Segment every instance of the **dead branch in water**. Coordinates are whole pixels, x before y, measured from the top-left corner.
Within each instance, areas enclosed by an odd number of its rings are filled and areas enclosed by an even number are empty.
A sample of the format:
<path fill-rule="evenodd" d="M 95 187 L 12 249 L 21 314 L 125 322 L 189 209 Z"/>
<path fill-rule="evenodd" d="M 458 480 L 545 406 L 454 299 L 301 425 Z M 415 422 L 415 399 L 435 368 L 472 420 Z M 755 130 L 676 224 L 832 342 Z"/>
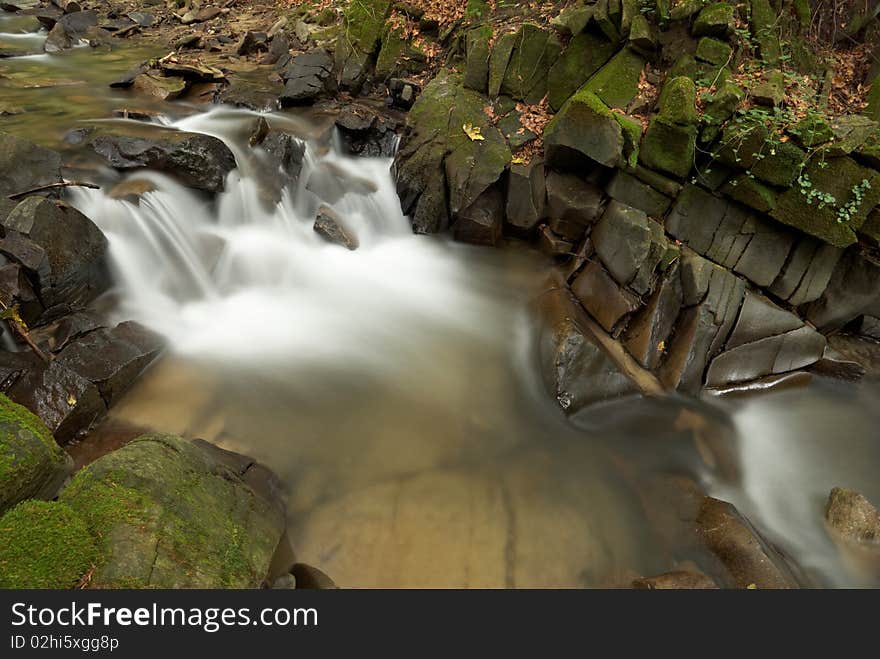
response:
<path fill-rule="evenodd" d="M 58 188 L 71 187 L 83 187 L 93 189 L 100 189 L 100 186 L 92 183 L 72 181 L 61 181 L 63 182 L 58 182 L 36 187 L 31 189 L 8 196 L 8 199 L 12 200 L 16 200 L 37 192 Z"/>
<path fill-rule="evenodd" d="M 29 331 L 26 324 L 19 314 L 17 306 L 14 305 L 10 306 L 0 299 L 0 307 L 2 307 L 2 311 L 0 311 L 0 317 L 8 321 L 8 325 L 23 339 L 34 353 L 47 364 L 51 361 L 51 357 L 44 353 L 29 336 Z"/>

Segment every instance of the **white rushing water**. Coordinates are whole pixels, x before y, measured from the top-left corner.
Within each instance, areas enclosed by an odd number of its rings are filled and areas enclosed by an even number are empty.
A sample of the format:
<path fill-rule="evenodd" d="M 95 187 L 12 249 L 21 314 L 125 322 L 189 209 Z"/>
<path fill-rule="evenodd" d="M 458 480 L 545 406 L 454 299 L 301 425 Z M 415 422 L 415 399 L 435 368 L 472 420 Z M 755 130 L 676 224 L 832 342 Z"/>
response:
<path fill-rule="evenodd" d="M 139 204 L 110 198 L 104 191 L 81 189 L 72 192 L 72 201 L 107 234 L 121 302 L 118 317 L 136 319 L 167 336 L 175 353 L 251 360 L 262 355 L 294 354 L 299 358 L 344 357 L 375 360 L 415 335 L 395 332 L 402 324 L 443 323 L 473 332 L 485 331 L 479 319 L 491 302 L 478 294 L 479 285 L 458 255 L 469 248 L 414 235 L 401 211 L 390 171 L 391 159 L 345 157 L 337 149 L 309 143 L 300 177 L 284 193 L 280 204 L 267 206 L 260 197 L 259 179 L 246 152 L 246 129 L 257 119 L 255 114 L 222 108 L 177 122 L 179 129 L 206 133 L 223 139 L 235 153 L 240 168 L 230 173 L 225 190 L 214 202 L 165 176 L 152 172 L 136 172 L 129 179 L 150 179 L 156 189 L 143 195 Z M 327 202 L 306 188 L 307 181 L 324 176 L 358 184 L 332 205 L 360 241 L 356 252 L 326 242 L 312 229 L 317 208 Z"/>

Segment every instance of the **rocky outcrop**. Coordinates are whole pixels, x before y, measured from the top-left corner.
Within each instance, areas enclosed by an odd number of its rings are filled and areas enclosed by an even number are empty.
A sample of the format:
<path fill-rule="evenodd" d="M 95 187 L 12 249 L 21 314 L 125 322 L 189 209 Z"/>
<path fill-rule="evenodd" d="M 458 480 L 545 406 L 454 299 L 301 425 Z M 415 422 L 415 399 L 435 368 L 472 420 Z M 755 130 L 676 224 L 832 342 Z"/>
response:
<path fill-rule="evenodd" d="M 331 55 L 323 49 L 316 49 L 294 56 L 280 74 L 286 84 L 279 98 L 282 106 L 302 105 L 311 103 L 334 89 L 336 83 L 332 77 L 333 71 L 333 61 Z"/>
<path fill-rule="evenodd" d="M 830 528 L 844 539 L 858 543 L 874 544 L 880 552 L 880 512 L 862 494 L 846 488 L 836 487 L 831 490 L 826 506 L 825 518 Z"/>
<path fill-rule="evenodd" d="M 347 229 L 344 222 L 340 216 L 328 206 L 323 206 L 318 209 L 316 218 L 313 225 L 313 230 L 326 241 L 330 243 L 339 245 L 353 251 L 357 248 L 359 244 L 356 236 Z"/>
<path fill-rule="evenodd" d="M 190 187 L 212 193 L 223 190 L 226 176 L 236 165 L 234 156 L 225 144 L 217 138 L 203 134 L 167 131 L 150 137 L 136 137 L 124 135 L 102 134 L 93 139 L 91 145 L 95 152 L 104 157 L 110 166 L 121 171 L 148 168 L 167 173 Z"/>

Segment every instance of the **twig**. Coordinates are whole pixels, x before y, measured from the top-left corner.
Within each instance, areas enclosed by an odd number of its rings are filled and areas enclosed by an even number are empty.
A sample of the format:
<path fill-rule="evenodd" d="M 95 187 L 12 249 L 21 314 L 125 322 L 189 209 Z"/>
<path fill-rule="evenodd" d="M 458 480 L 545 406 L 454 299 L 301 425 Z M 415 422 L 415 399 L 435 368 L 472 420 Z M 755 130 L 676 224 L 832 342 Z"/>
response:
<path fill-rule="evenodd" d="M 50 189 L 68 187 L 83 187 L 93 189 L 100 189 L 100 186 L 92 183 L 71 181 L 61 181 L 63 182 L 58 182 L 36 187 L 31 189 L 8 196 L 8 199 L 13 200 L 19 199 L 34 193 Z"/>
<path fill-rule="evenodd" d="M 16 306 L 9 306 L 0 299 L 0 307 L 2 307 L 2 317 L 8 321 L 8 325 L 23 339 L 34 353 L 47 364 L 51 361 L 51 357 L 42 351 L 31 338 L 25 322 L 21 319 Z"/>

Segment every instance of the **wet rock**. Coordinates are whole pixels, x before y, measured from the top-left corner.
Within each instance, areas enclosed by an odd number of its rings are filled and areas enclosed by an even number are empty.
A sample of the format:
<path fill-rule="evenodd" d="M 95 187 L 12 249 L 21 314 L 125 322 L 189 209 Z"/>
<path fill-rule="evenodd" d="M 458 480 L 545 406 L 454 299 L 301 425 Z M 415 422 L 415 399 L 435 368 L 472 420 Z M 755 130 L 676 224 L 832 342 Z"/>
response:
<path fill-rule="evenodd" d="M 45 53 L 53 53 L 68 49 L 76 45 L 83 39 L 87 37 L 89 30 L 96 27 L 98 19 L 97 13 L 93 10 L 75 12 L 59 17 L 47 36 L 44 46 Z"/>
<path fill-rule="evenodd" d="M 61 182 L 61 157 L 59 153 L 7 133 L 0 133 L 0 221 L 15 203 L 6 199 L 8 195 L 24 192 L 45 185 Z"/>
<path fill-rule="evenodd" d="M 585 308 L 599 323 L 607 332 L 614 333 L 622 319 L 640 307 L 637 296 L 620 286 L 598 261 L 592 261 L 587 265 L 572 283 L 571 290 Z"/>
<path fill-rule="evenodd" d="M 150 27 L 155 24 L 156 20 L 154 15 L 148 12 L 132 11 L 127 14 L 127 17 L 136 23 L 141 27 Z"/>
<path fill-rule="evenodd" d="M 741 516 L 733 505 L 720 500 L 705 496 L 696 520 L 697 528 L 706 546 L 727 568 L 732 585 L 738 588 L 776 589 L 798 587 L 797 581 L 780 556 L 762 540 L 746 519 Z"/>
<path fill-rule="evenodd" d="M 282 106 L 298 105 L 311 103 L 318 98 L 329 92 L 333 85 L 333 61 L 329 53 L 322 49 L 315 49 L 294 56 L 281 75 L 285 82 L 285 86 L 279 98 Z"/>
<path fill-rule="evenodd" d="M 826 347 L 823 357 L 810 367 L 810 372 L 821 376 L 852 382 L 856 382 L 862 379 L 867 373 L 867 368 L 859 362 L 835 349 L 829 343 Z"/>
<path fill-rule="evenodd" d="M 207 7 L 202 9 L 188 11 L 179 18 L 182 24 L 187 25 L 198 23 L 207 22 L 212 20 L 220 15 L 223 11 L 218 7 Z"/>
<path fill-rule="evenodd" d="M 52 499 L 71 471 L 72 461 L 58 445 L 45 425 L 28 410 L 12 402 L 0 393 L 0 515 L 21 500 L 36 498 Z"/>
<path fill-rule="evenodd" d="M 181 77 L 191 83 L 221 83 L 226 81 L 226 76 L 220 69 L 204 64 L 198 61 L 183 59 L 174 54 L 170 54 L 157 61 L 157 67 L 164 75 L 169 76 Z"/>
<path fill-rule="evenodd" d="M 537 312 L 540 323 L 539 350 L 543 379 L 550 393 L 567 413 L 572 413 L 591 403 L 634 393 L 638 390 L 631 380 L 619 370 L 616 364 L 594 341 L 585 328 L 582 310 L 569 292 L 563 289 L 553 289 L 541 295 L 537 302 Z"/>
<path fill-rule="evenodd" d="M 6 234 L 0 241 L 0 252 L 20 263 L 27 271 L 46 310 L 58 306 L 73 309 L 85 306 L 110 286 L 110 279 L 106 261 L 107 240 L 98 228 L 86 217 L 73 208 L 62 203 L 42 197 L 27 197 L 16 206 L 2 222 Z"/>
<path fill-rule="evenodd" d="M 151 68 L 148 61 L 134 67 L 118 78 L 109 83 L 109 87 L 114 88 L 128 88 L 132 86 L 136 78 L 140 75 L 148 72 Z"/>
<path fill-rule="evenodd" d="M 303 563 L 297 563 L 291 569 L 292 574 L 295 578 L 296 587 L 300 589 L 336 589 L 337 587 L 333 580 L 322 571 L 316 568 Z"/>
<path fill-rule="evenodd" d="M 670 198 L 655 189 L 648 184 L 621 170 L 617 170 L 606 188 L 607 193 L 614 199 L 622 203 L 640 210 L 651 217 L 660 218 L 665 214 L 672 202 Z"/>
<path fill-rule="evenodd" d="M 183 78 L 175 76 L 163 76 L 152 73 L 144 73 L 136 76 L 132 83 L 132 87 L 136 90 L 162 100 L 172 100 L 177 98 L 183 94 L 186 90 L 187 86 L 186 82 Z"/>
<path fill-rule="evenodd" d="M 530 104 L 537 103 L 547 94 L 548 72 L 562 51 L 562 45 L 552 31 L 546 31 L 531 23 L 524 23 L 515 34 L 511 54 L 501 83 L 500 92 L 513 98 Z"/>
<path fill-rule="evenodd" d="M 128 201 L 134 203 L 139 203 L 140 199 L 143 195 L 156 189 L 155 184 L 151 181 L 147 179 L 135 179 L 126 180 L 118 184 L 111 189 L 108 194 L 109 198 Z"/>
<path fill-rule="evenodd" d="M 826 289 L 836 266 L 844 251 L 840 249 L 808 236 L 804 236 L 796 244 L 782 270 L 768 290 L 777 297 L 786 300 L 795 307 L 818 299 Z"/>
<path fill-rule="evenodd" d="M 658 223 L 648 219 L 644 212 L 612 200 L 608 205 L 600 220 L 592 232 L 592 242 L 602 262 L 620 285 L 628 286 L 639 295 L 649 293 L 652 287 L 655 273 L 668 248 L 663 229 Z"/>
<path fill-rule="evenodd" d="M 241 56 L 246 56 L 268 51 L 269 43 L 269 37 L 265 32 L 247 31 L 236 47 L 237 54 Z"/>
<path fill-rule="evenodd" d="M 616 46 L 606 39 L 588 32 L 584 32 L 574 36 L 548 73 L 548 102 L 553 109 L 558 111 L 569 97 L 573 94 L 603 65 L 609 60 L 616 50 Z"/>
<path fill-rule="evenodd" d="M 184 185 L 213 193 L 223 190 L 226 175 L 236 166 L 233 154 L 220 139 L 206 135 L 182 132 L 165 132 L 154 137 L 135 137 L 120 135 L 101 135 L 95 138 L 91 144 L 96 153 L 104 157 L 110 166 L 122 171 L 147 168 L 167 173 L 179 179 Z"/>
<path fill-rule="evenodd" d="M 507 225 L 516 233 L 527 236 L 545 216 L 546 200 L 547 195 L 543 160 L 537 159 L 525 164 L 512 164 L 509 171 L 507 185 L 506 210 L 505 216 Z"/>
<path fill-rule="evenodd" d="M 370 65 L 378 51 L 386 20 L 391 8 L 391 0 L 366 0 L 362 3 L 351 5 L 343 12 L 343 28 L 347 37 L 338 41 L 335 53 L 335 67 L 339 74 L 340 87 L 354 91 L 359 90 L 369 72 Z"/>
<path fill-rule="evenodd" d="M 728 350 L 763 338 L 780 335 L 804 327 L 804 322 L 794 314 L 779 307 L 764 296 L 752 291 L 746 291 L 739 316 L 727 344 Z"/>
<path fill-rule="evenodd" d="M 377 191 L 376 184 L 371 180 L 352 175 L 346 170 L 331 163 L 325 162 L 312 169 L 311 174 L 306 184 L 306 189 L 318 196 L 319 199 L 331 205 L 335 204 L 346 194 L 368 195 Z"/>
<path fill-rule="evenodd" d="M 875 315 L 871 313 L 875 308 L 880 312 L 880 264 L 860 253 L 859 249 L 854 247 L 845 251 L 836 266 L 827 287 L 819 299 L 805 306 L 804 311 L 807 319 L 823 332 L 838 329 L 863 314 Z"/>
<path fill-rule="evenodd" d="M 282 32 L 270 37 L 266 54 L 259 63 L 268 65 L 275 64 L 280 61 L 283 57 L 289 55 L 291 45 L 287 35 Z"/>
<path fill-rule="evenodd" d="M 485 94 L 487 89 L 488 79 L 490 48 L 490 42 L 492 35 L 492 29 L 488 26 L 482 26 L 468 31 L 466 37 L 466 59 L 463 86 Z"/>
<path fill-rule="evenodd" d="M 350 250 L 355 250 L 358 246 L 358 240 L 350 231 L 346 229 L 340 216 L 328 206 L 322 206 L 318 209 L 317 214 L 313 227 L 315 232 L 328 242 L 343 246 Z"/>
<path fill-rule="evenodd" d="M 554 118 L 545 129 L 544 142 L 549 166 L 564 168 L 578 163 L 580 156 L 610 167 L 616 166 L 621 159 L 624 143 L 623 133 L 619 121 L 606 105 L 594 94 L 581 90 L 568 99 Z"/>
<path fill-rule="evenodd" d="M 28 277 L 26 269 L 17 263 L 9 263 L 0 267 L 0 300 L 9 307 L 17 306 L 19 315 L 29 326 L 35 323 L 42 315 L 44 311 L 44 307 L 36 294 Z"/>
<path fill-rule="evenodd" d="M 643 577 L 632 581 L 632 588 L 642 590 L 693 590 L 718 589 L 717 584 L 709 577 L 699 571 L 677 570 L 650 577 Z"/>
<path fill-rule="evenodd" d="M 598 187 L 570 174 L 561 174 L 550 170 L 546 178 L 547 208 L 550 225 L 554 232 L 570 240 L 578 240 L 583 236 L 589 226 L 594 223 L 601 213 L 603 198 L 602 192 Z"/>
<path fill-rule="evenodd" d="M 81 311 L 65 316 L 54 322 L 31 329 L 30 334 L 35 343 L 46 352 L 57 353 L 74 340 L 104 326 L 104 321 L 98 314 L 88 311 Z"/>
<path fill-rule="evenodd" d="M 609 107 L 620 109 L 626 108 L 638 94 L 638 84 L 645 65 L 645 59 L 634 50 L 629 48 L 621 49 L 589 79 L 582 89 L 595 95 Z"/>
<path fill-rule="evenodd" d="M 480 195 L 473 204 L 459 212 L 453 225 L 453 235 L 457 241 L 490 246 L 496 246 L 501 241 L 504 210 L 502 194 L 497 186 L 491 186 Z"/>
<path fill-rule="evenodd" d="M 338 129 L 345 149 L 349 154 L 365 157 L 393 157 L 396 145 L 398 122 L 390 117 L 381 115 L 369 107 L 353 104 L 349 104 L 344 107 L 336 119 L 335 124 Z"/>
<path fill-rule="evenodd" d="M 537 241 L 539 249 L 544 253 L 552 257 L 566 257 L 571 255 L 574 248 L 574 244 L 557 235 L 546 225 L 541 225 L 538 231 L 538 236 Z"/>
<path fill-rule="evenodd" d="M 683 303 L 682 285 L 676 262 L 664 275 L 661 281 L 642 308 L 637 311 L 628 324 L 623 340 L 627 350 L 643 367 L 653 370 L 659 365 Z"/>
<path fill-rule="evenodd" d="M 825 517 L 829 527 L 845 539 L 856 542 L 877 544 L 880 549 L 880 512 L 861 494 L 853 490 L 836 487 L 831 490 L 826 506 Z"/>
<path fill-rule="evenodd" d="M 403 110 L 409 110 L 413 105 L 417 97 L 421 91 L 421 87 L 416 83 L 398 78 L 393 78 L 388 82 L 389 98 L 392 106 Z"/>
<path fill-rule="evenodd" d="M 266 576 L 272 556 L 285 527 L 282 501 L 267 499 L 246 483 L 239 472 L 196 444 L 171 435 L 147 434 L 104 456 L 80 471 L 62 492 L 60 499 L 83 518 L 100 549 L 91 582 L 95 587 L 212 588 L 258 588 Z"/>

